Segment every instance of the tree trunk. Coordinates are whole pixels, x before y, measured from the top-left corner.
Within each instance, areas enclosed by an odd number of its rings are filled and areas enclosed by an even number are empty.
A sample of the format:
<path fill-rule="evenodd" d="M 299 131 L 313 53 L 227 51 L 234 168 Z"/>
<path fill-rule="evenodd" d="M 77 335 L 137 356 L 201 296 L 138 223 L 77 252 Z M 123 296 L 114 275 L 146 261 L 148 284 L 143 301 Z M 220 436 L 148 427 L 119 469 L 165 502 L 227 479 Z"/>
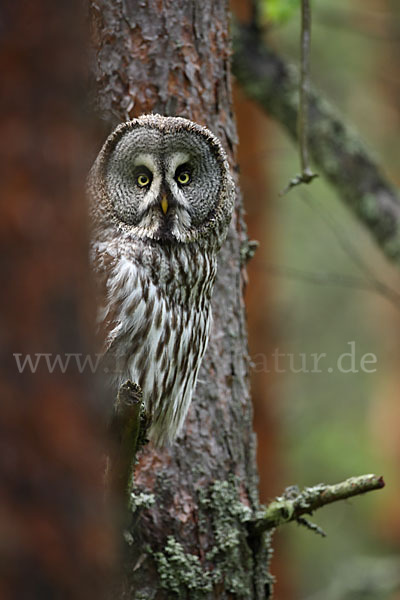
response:
<path fill-rule="evenodd" d="M 91 370 L 73 368 L 74 357 L 83 358 L 94 348 L 88 314 L 93 313 L 93 298 L 90 293 L 84 189 L 86 180 L 89 131 L 87 115 L 83 110 L 87 81 L 85 16 L 80 1 L 37 0 L 33 3 L 4 0 L 0 8 L 0 58 L 2 81 L 0 120 L 0 290 L 0 597 L 5 600 L 85 599 L 100 600 L 106 597 L 106 584 L 114 550 L 110 516 L 103 501 L 103 455 L 106 443 L 100 422 L 101 404 L 95 395 Z M 71 354 L 65 373 L 55 361 L 66 363 L 67 353 Z M 33 367 L 25 362 L 29 354 Z"/>
<path fill-rule="evenodd" d="M 245 521 L 258 506 L 257 478 L 248 373 L 249 366 L 243 302 L 243 272 L 248 250 L 246 231 L 243 223 L 241 199 L 238 191 L 237 206 L 228 238 L 220 255 L 218 275 L 213 298 L 213 330 L 185 428 L 185 437 L 161 452 L 147 446 L 140 457 L 135 476 L 135 504 L 134 524 L 126 538 L 130 543 L 121 597 L 136 599 L 191 598 L 268 598 L 270 585 L 267 570 L 267 546 L 265 537 L 250 539 Z M 99 109 L 111 127 L 117 122 L 148 112 L 183 116 L 207 126 L 221 139 L 236 173 L 236 130 L 232 109 L 230 64 L 229 15 L 226 0 L 151 0 L 147 2 L 95 0 L 92 4 L 93 39 L 97 57 L 96 75 Z"/>

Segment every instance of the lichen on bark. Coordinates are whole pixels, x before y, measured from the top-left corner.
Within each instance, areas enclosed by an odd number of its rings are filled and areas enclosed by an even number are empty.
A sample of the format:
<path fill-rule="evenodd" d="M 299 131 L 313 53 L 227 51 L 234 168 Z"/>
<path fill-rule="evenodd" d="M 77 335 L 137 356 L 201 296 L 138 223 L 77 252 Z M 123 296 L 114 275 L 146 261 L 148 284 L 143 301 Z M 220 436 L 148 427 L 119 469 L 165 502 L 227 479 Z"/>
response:
<path fill-rule="evenodd" d="M 257 552 L 254 552 L 254 544 L 248 544 L 249 535 L 246 524 L 252 521 L 254 516 L 253 511 L 240 501 L 238 480 L 232 476 L 227 480 L 214 482 L 208 489 L 199 491 L 199 535 L 207 535 L 207 520 L 211 515 L 213 535 L 213 544 L 205 554 L 204 567 L 196 554 L 186 553 L 182 545 L 172 537 L 168 538 L 165 549 L 154 554 L 162 587 L 178 598 L 190 598 L 194 600 L 203 600 L 213 591 L 218 595 L 218 590 L 223 588 L 235 597 L 247 600 L 255 597 L 266 598 L 265 589 L 272 582 L 265 568 L 268 562 L 269 536 L 263 534 L 258 537 Z M 258 574 L 255 578 L 255 563 L 260 563 L 260 559 L 263 567 Z M 262 595 L 254 595 L 255 586 L 262 591 Z"/>

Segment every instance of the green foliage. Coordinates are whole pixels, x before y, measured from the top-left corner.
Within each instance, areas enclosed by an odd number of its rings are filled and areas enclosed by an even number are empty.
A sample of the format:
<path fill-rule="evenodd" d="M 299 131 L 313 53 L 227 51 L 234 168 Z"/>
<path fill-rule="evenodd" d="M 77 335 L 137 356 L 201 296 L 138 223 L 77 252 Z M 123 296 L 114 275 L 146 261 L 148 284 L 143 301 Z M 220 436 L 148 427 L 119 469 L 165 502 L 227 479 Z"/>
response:
<path fill-rule="evenodd" d="M 261 0 L 261 6 L 262 16 L 267 20 L 274 23 L 281 24 L 286 22 L 291 19 L 300 7 L 300 0 Z"/>

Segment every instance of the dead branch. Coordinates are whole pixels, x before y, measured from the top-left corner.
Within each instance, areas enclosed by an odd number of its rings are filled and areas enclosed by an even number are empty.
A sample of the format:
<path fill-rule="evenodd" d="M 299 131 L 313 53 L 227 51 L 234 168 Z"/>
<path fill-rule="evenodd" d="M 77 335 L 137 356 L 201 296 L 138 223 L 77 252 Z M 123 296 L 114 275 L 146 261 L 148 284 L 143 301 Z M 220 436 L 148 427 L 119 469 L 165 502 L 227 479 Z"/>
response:
<path fill-rule="evenodd" d="M 259 534 L 264 531 L 273 529 L 280 525 L 293 521 L 298 521 L 302 515 L 311 514 L 316 510 L 322 507 L 337 501 L 342 500 L 374 490 L 383 488 L 385 484 L 383 478 L 378 476 L 369 474 L 357 477 L 352 477 L 340 483 L 333 485 L 320 484 L 309 488 L 306 488 L 301 492 L 295 487 L 288 488 L 283 496 L 277 498 L 264 509 L 251 524 L 252 533 Z"/>

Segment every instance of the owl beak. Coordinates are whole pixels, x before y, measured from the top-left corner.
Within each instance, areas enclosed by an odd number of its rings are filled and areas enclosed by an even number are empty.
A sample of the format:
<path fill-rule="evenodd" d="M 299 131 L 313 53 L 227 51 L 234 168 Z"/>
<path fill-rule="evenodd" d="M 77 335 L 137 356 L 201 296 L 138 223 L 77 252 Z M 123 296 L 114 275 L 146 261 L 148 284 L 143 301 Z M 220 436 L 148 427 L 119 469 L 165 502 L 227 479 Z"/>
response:
<path fill-rule="evenodd" d="M 162 197 L 161 203 L 161 207 L 164 214 L 166 214 L 168 210 L 168 201 L 167 196 L 165 193 Z"/>

